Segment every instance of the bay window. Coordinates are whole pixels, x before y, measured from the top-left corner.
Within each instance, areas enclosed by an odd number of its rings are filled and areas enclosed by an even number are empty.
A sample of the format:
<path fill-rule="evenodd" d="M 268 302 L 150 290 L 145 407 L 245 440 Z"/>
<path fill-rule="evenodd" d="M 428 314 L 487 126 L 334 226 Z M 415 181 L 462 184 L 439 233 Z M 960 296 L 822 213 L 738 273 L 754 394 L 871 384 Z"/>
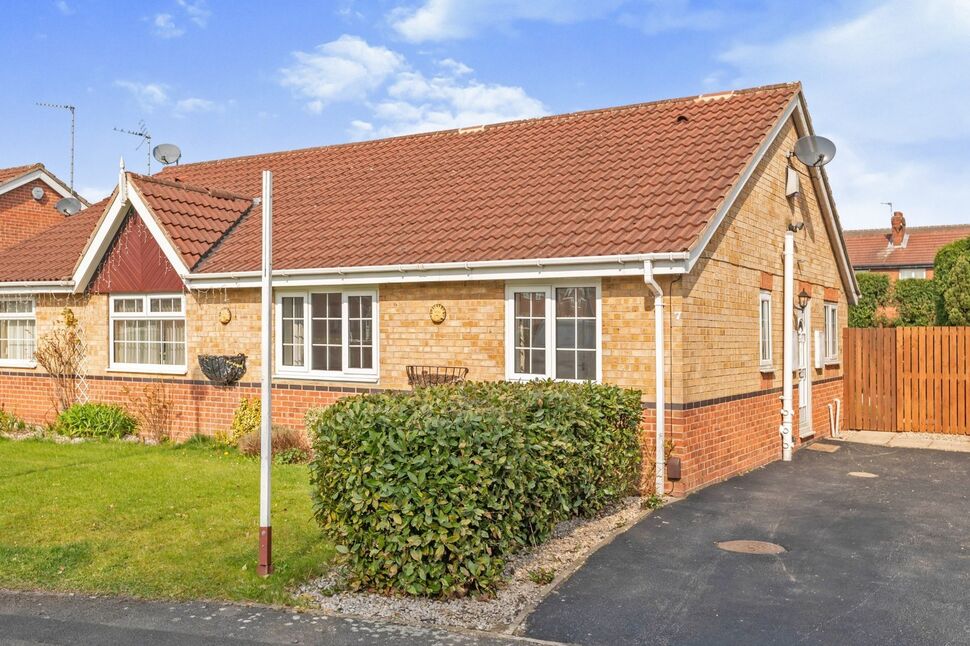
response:
<path fill-rule="evenodd" d="M 507 378 L 512 379 L 552 378 L 577 381 L 596 380 L 600 379 L 600 305 L 598 284 L 576 283 L 566 283 L 554 285 L 507 285 L 506 314 L 506 350 Z"/>
<path fill-rule="evenodd" d="M 278 375 L 304 378 L 377 380 L 377 293 L 372 291 L 321 290 L 278 293 L 276 298 L 277 324 L 276 361 Z"/>
<path fill-rule="evenodd" d="M 0 297 L 0 365 L 30 367 L 34 365 L 35 336 L 36 332 L 35 302 L 32 296 L 8 295 Z"/>
<path fill-rule="evenodd" d="M 153 372 L 175 374 L 186 373 L 186 357 L 185 302 L 182 294 L 141 295 L 112 295 L 110 299 L 110 366 L 112 370 L 138 372 Z"/>

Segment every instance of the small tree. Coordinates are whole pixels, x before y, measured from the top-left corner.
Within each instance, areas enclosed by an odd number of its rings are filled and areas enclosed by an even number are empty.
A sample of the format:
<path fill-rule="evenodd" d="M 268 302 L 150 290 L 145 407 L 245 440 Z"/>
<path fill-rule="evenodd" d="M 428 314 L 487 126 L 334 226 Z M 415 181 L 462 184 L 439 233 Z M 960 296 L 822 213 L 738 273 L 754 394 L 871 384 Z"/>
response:
<path fill-rule="evenodd" d="M 78 388 L 81 368 L 84 358 L 84 347 L 80 337 L 77 318 L 69 307 L 62 310 L 62 319 L 53 330 L 39 339 L 35 353 L 36 362 L 51 376 L 53 383 L 52 399 L 58 413 L 62 412 L 78 401 Z"/>
<path fill-rule="evenodd" d="M 893 290 L 893 299 L 896 305 L 898 314 L 897 326 L 931 326 L 935 324 L 937 298 L 936 285 L 933 280 L 917 279 L 903 279 L 897 281 Z"/>
<path fill-rule="evenodd" d="M 890 283 L 887 275 L 868 272 L 859 272 L 856 277 L 861 294 L 857 305 L 849 307 L 848 323 L 849 327 L 872 327 L 882 320 L 876 316 L 879 308 L 888 304 L 890 297 Z"/>
<path fill-rule="evenodd" d="M 970 255 L 960 255 L 955 261 L 947 277 L 947 281 L 943 288 L 942 299 L 948 325 L 961 326 L 970 325 Z"/>
<path fill-rule="evenodd" d="M 946 245 L 939 249 L 934 260 L 934 280 L 937 285 L 937 307 L 936 311 L 937 325 L 956 325 L 950 320 L 945 300 L 945 295 L 951 286 L 951 273 L 960 257 L 970 257 L 970 238 L 965 238 Z"/>

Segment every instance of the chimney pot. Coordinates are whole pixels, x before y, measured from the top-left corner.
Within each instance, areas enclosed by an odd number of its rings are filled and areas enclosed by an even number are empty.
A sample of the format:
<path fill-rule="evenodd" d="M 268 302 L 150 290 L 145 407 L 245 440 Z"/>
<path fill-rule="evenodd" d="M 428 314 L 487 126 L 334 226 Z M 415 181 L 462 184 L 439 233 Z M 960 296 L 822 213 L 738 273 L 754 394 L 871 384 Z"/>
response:
<path fill-rule="evenodd" d="M 891 244 L 897 247 L 903 244 L 905 237 L 906 222 L 903 212 L 899 211 L 894 211 L 891 221 Z"/>

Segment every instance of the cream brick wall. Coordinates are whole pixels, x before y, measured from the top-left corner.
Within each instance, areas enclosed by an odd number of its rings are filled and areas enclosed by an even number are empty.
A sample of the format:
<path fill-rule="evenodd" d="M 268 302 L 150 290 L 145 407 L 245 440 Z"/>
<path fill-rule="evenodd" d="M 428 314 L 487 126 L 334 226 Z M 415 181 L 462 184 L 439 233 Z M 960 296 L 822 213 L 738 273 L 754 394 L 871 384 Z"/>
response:
<path fill-rule="evenodd" d="M 795 293 L 805 282 L 812 296 L 811 307 L 812 330 L 822 330 L 824 322 L 822 302 L 826 288 L 838 291 L 839 316 L 843 327 L 847 319 L 847 301 L 829 238 L 811 182 L 803 166 L 797 164 L 801 177 L 801 194 L 793 201 L 785 197 L 786 155 L 793 147 L 797 137 L 793 124 L 789 122 L 748 183 L 692 273 L 675 283 L 675 294 L 684 299 L 680 330 L 683 355 L 676 365 L 674 381 L 683 381 L 683 401 L 697 401 L 781 386 L 783 351 L 783 243 L 788 224 L 794 219 L 805 222 L 805 228 L 796 235 Z M 771 274 L 774 372 L 762 373 L 759 369 L 759 300 L 762 272 Z M 814 379 L 841 375 L 839 366 L 813 372 Z"/>

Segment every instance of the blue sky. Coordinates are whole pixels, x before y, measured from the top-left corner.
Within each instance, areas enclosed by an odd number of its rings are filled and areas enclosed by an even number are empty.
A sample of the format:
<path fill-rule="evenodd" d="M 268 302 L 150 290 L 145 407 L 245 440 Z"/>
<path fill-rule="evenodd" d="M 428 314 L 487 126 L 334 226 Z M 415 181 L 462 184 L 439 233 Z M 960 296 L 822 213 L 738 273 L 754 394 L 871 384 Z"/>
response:
<path fill-rule="evenodd" d="M 835 140 L 840 151 L 829 169 L 844 226 L 848 228 L 888 226 L 888 199 L 906 213 L 910 224 L 970 222 L 970 0 L 895 0 L 790 2 L 655 0 L 400 0 L 309 2 L 252 2 L 240 0 L 167 0 L 123 3 L 87 0 L 7 1 L 1 26 L 0 167 L 40 161 L 67 180 L 69 123 L 68 114 L 34 106 L 35 100 L 77 105 L 76 187 L 88 198 L 99 198 L 113 187 L 122 154 L 130 170 L 146 171 L 146 148 L 113 127 L 137 129 L 143 121 L 156 142 L 181 145 L 187 162 L 608 106 L 801 79 L 817 131 Z"/>

